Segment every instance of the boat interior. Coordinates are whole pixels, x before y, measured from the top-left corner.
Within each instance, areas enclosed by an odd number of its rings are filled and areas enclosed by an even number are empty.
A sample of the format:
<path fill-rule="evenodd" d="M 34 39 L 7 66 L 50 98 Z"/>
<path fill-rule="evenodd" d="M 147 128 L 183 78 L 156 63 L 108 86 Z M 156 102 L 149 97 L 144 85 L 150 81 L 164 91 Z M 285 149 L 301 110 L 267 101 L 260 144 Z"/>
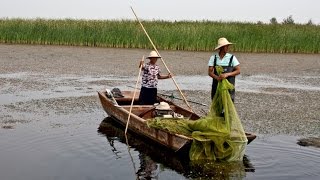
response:
<path fill-rule="evenodd" d="M 132 108 L 132 113 L 144 119 L 149 119 L 154 118 L 155 105 L 140 105 L 139 102 L 139 91 L 137 91 L 135 95 L 134 102 Z M 171 109 L 176 113 L 183 115 L 183 117 L 188 119 L 191 120 L 197 120 L 201 117 L 196 114 L 172 103 L 172 102 L 168 101 L 163 98 L 158 96 L 158 102 L 163 101 L 167 102 L 170 106 Z M 130 110 L 132 99 L 134 92 L 132 91 L 123 91 L 121 92 L 123 96 L 124 97 L 121 97 L 115 98 L 119 106 L 120 106 L 128 111 Z M 246 133 L 248 140 L 248 144 L 256 138 L 256 135 L 250 133 Z"/>
<path fill-rule="evenodd" d="M 132 108 L 132 113 L 144 119 L 154 118 L 155 105 L 140 105 L 139 102 L 139 91 L 138 91 L 135 96 Z M 185 118 L 191 119 L 192 120 L 196 120 L 200 118 L 199 116 L 174 104 L 171 102 L 164 99 L 160 97 L 158 97 L 158 102 L 164 101 L 168 103 L 173 112 L 181 114 Z M 131 91 L 123 91 L 121 92 L 124 97 L 115 98 L 116 102 L 117 100 L 118 105 L 124 108 L 129 111 L 131 106 L 132 98 L 135 92 Z"/>

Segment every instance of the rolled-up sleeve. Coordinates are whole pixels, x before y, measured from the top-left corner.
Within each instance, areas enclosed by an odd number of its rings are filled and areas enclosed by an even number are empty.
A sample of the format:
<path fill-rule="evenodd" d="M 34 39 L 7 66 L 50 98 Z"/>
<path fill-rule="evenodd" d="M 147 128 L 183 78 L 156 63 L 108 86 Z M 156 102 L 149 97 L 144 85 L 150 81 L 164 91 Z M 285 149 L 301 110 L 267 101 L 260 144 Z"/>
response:
<path fill-rule="evenodd" d="M 234 68 L 235 67 L 239 65 L 240 63 L 236 57 L 234 55 L 233 60 L 232 64 Z"/>
<path fill-rule="evenodd" d="M 208 66 L 214 66 L 214 56 L 211 56 L 208 63 Z"/>

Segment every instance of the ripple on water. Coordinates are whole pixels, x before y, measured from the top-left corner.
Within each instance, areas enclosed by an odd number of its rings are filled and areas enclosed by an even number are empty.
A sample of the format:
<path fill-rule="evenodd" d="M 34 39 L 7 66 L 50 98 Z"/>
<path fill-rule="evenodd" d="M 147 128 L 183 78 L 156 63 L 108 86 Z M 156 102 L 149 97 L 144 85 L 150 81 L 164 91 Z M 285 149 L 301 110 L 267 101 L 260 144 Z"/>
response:
<path fill-rule="evenodd" d="M 247 148 L 247 153 L 254 162 L 252 162 L 256 168 L 256 172 L 253 177 L 258 178 L 263 178 L 267 179 L 272 177 L 275 178 L 292 178 L 315 177 L 320 177 L 320 172 L 318 166 L 320 163 L 320 149 L 302 147 L 296 144 L 298 138 L 294 137 L 286 136 L 275 136 L 271 137 L 259 138 Z"/>

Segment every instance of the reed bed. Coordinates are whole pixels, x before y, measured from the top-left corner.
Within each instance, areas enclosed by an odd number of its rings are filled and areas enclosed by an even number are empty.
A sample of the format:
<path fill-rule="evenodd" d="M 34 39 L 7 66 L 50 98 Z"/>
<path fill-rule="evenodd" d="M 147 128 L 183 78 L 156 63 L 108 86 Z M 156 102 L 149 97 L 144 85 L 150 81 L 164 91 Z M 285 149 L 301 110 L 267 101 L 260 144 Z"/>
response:
<path fill-rule="evenodd" d="M 206 51 L 212 51 L 219 37 L 226 37 L 231 41 L 236 43 L 232 51 L 249 52 L 289 53 L 320 53 L 320 26 L 312 25 L 304 25 L 292 24 L 294 25 L 245 23 L 235 22 L 189 21 L 170 22 L 166 21 L 142 21 L 145 27 L 158 49 L 171 50 Z M 124 20 L 70 20 L 72 19 L 56 20 L 34 19 L 33 20 L 19 19 L 0 19 L 0 43 L 25 44 L 58 45 L 103 47 L 122 48 L 153 48 L 136 21 Z"/>

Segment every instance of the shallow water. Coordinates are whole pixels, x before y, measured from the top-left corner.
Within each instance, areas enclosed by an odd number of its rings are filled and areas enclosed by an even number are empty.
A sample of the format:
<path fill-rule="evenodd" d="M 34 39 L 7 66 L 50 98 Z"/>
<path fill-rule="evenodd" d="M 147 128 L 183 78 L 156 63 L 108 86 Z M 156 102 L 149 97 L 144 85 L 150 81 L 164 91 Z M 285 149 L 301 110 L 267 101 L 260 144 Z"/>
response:
<path fill-rule="evenodd" d="M 301 83 L 301 79 L 297 81 L 292 80 L 288 82 L 286 82 L 282 79 L 278 77 L 273 77 L 265 75 L 258 75 L 246 77 L 237 76 L 236 87 L 237 91 L 248 92 L 260 92 L 267 88 L 276 88 L 291 89 L 298 90 L 319 91 L 320 93 L 320 88 L 318 84 L 305 84 Z M 177 76 L 176 79 L 181 89 L 188 90 L 204 90 L 204 89 L 209 91 L 211 87 L 210 85 L 212 80 L 209 76 Z M 173 83 L 166 81 L 159 81 L 159 86 L 164 90 L 175 90 L 176 88 Z M 298 78 L 308 79 L 315 79 L 320 80 L 320 76 L 311 76 L 307 77 L 303 76 Z"/>
<path fill-rule="evenodd" d="M 319 167 L 320 159 L 320 149 L 300 146 L 296 144 L 297 137 L 283 136 L 260 136 L 251 144 L 247 148 L 245 161 L 238 163 L 219 163 L 191 164 L 173 153 L 157 147 L 148 141 L 131 133 L 129 134 L 130 154 L 126 143 L 123 130 L 116 123 L 104 123 L 98 131 L 99 124 L 102 120 L 101 111 L 90 114 L 80 114 L 67 117 L 60 116 L 56 119 L 60 124 L 48 124 L 44 122 L 31 123 L 24 127 L 11 130 L 0 129 L 0 160 L 0 175 L 1 179 L 85 179 L 135 179 L 137 175 L 142 179 L 166 179 L 207 178 L 213 177 L 219 179 L 265 179 L 318 179 L 320 175 Z M 53 129 L 47 129 L 50 125 Z"/>
<path fill-rule="evenodd" d="M 0 74 L 0 78 L 11 80 L 27 81 L 31 78 L 36 81 L 43 81 L 44 84 L 50 84 L 51 88 L 39 91 L 32 89 L 28 92 L 28 87 L 20 86 L 21 91 L 17 90 L 17 94 L 12 94 L 12 92 L 4 93 L 0 94 L 2 104 L 12 102 L 16 99 L 19 101 L 24 100 L 23 97 L 27 97 L 28 99 L 41 98 L 49 98 L 69 96 L 78 96 L 87 95 L 98 90 L 105 89 L 106 87 L 111 88 L 115 86 L 125 90 L 132 90 L 135 79 L 134 77 L 124 76 L 116 76 L 110 75 L 101 77 L 85 76 L 52 77 L 49 75 L 38 74 L 32 73 L 14 73 L 10 74 Z M 242 92 L 265 92 L 266 89 L 278 89 L 299 90 L 320 92 L 320 86 L 316 83 L 320 80 L 320 76 L 301 76 L 297 79 L 285 80 L 282 78 L 264 75 L 240 76 L 237 77 L 236 90 Z M 176 76 L 175 78 L 179 86 L 183 90 L 200 90 L 211 91 L 211 79 L 207 76 L 201 76 Z M 176 90 L 176 87 L 172 81 L 168 80 L 158 82 L 159 84 L 160 90 L 169 91 Z M 12 85 L 10 82 L 1 87 L 2 91 L 6 92 Z M 308 82 L 307 79 L 316 79 L 316 82 Z M 303 84 L 301 83 L 301 79 L 305 79 Z M 83 84 L 87 85 L 84 88 Z M 36 76 L 42 76 L 40 78 Z M 16 96 L 19 98 L 13 98 Z"/>

